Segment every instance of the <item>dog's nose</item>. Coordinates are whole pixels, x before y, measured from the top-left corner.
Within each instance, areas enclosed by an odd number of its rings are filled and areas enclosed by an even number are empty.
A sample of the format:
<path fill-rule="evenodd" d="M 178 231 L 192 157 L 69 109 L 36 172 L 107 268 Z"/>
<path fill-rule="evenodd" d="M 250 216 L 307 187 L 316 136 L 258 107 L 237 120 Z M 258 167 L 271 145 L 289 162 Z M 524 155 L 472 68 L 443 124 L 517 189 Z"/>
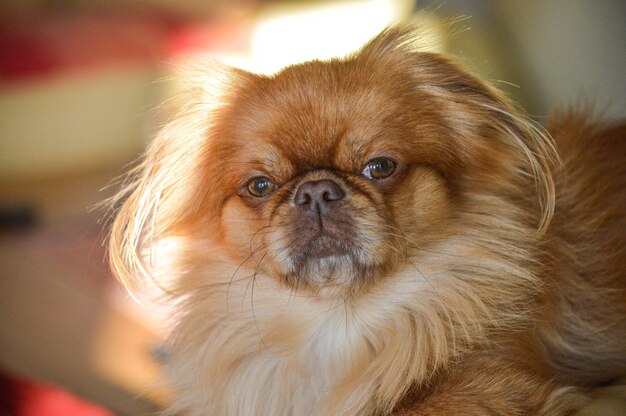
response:
<path fill-rule="evenodd" d="M 326 214 L 332 207 L 333 203 L 342 199 L 345 197 L 345 193 L 342 189 L 339 184 L 331 180 L 325 179 L 323 180 L 309 181 L 300 185 L 297 190 L 294 197 L 294 203 L 308 211 L 320 214 Z"/>

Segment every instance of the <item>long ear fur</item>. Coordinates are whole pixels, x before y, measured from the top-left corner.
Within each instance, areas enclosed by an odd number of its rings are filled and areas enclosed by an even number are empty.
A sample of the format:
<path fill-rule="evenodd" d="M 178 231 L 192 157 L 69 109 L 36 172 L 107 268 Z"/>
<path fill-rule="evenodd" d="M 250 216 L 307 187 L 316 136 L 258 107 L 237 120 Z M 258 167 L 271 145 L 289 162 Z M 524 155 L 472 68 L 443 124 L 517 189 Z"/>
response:
<path fill-rule="evenodd" d="M 500 91 L 471 74 L 451 58 L 428 52 L 422 52 L 425 42 L 421 39 L 419 28 L 414 26 L 401 26 L 388 28 L 372 40 L 359 52 L 360 56 L 373 62 L 411 62 L 416 76 L 416 90 L 425 91 L 439 98 L 449 107 L 458 109 L 457 131 L 468 131 L 467 136 L 458 138 L 459 143 L 477 134 L 475 131 L 469 132 L 473 120 L 485 120 L 490 129 L 496 132 L 492 137 L 484 137 L 485 140 L 498 140 L 508 149 L 514 152 L 516 174 L 520 179 L 531 178 L 535 181 L 536 196 L 539 207 L 538 229 L 541 233 L 545 232 L 554 214 L 555 194 L 553 176 L 560 164 L 552 139 L 544 129 L 524 116 Z"/>
<path fill-rule="evenodd" d="M 111 199 L 110 204 L 116 205 L 123 201 L 112 225 L 108 244 L 110 264 L 115 275 L 131 292 L 140 291 L 149 280 L 158 285 L 151 270 L 153 248 L 160 239 L 175 232 L 177 227 L 193 218 L 204 199 L 198 192 L 203 188 L 197 185 L 202 180 L 204 151 L 210 140 L 212 120 L 216 115 L 226 97 L 230 81 L 238 74 L 234 71 L 211 61 L 204 60 L 185 67 L 179 78 L 185 81 L 181 93 L 172 100 L 180 105 L 173 118 L 161 130 L 149 147 L 140 164 L 131 171 L 118 194 Z"/>

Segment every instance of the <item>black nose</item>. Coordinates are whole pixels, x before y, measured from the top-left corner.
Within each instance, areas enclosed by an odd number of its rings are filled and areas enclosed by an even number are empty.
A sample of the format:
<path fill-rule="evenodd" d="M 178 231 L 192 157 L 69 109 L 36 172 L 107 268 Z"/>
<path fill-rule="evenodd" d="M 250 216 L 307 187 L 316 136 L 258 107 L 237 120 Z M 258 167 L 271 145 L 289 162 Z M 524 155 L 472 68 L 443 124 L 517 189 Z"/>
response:
<path fill-rule="evenodd" d="M 308 211 L 321 214 L 327 213 L 331 208 L 333 202 L 340 200 L 345 197 L 345 193 L 337 183 L 331 180 L 326 179 L 324 180 L 319 180 L 306 182 L 300 185 L 295 194 L 294 199 L 295 204 L 304 208 Z"/>

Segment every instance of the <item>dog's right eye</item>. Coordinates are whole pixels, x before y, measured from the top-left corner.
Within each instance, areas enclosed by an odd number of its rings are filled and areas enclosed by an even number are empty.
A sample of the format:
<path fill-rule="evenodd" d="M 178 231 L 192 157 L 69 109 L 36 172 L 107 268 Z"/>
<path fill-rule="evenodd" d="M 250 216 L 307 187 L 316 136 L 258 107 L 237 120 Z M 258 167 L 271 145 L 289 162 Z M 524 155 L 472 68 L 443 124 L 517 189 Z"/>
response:
<path fill-rule="evenodd" d="M 246 186 L 248 193 L 254 197 L 260 198 L 265 197 L 272 193 L 276 189 L 276 185 L 266 177 L 255 177 L 248 182 Z"/>

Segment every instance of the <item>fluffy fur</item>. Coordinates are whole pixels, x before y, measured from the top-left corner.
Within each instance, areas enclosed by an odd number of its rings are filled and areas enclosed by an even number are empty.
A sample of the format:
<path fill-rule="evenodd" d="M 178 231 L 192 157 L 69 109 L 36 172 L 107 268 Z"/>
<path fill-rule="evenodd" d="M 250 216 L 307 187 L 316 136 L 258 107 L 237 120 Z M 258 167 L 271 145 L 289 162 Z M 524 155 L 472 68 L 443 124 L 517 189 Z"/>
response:
<path fill-rule="evenodd" d="M 289 67 L 273 76 L 253 75 L 237 69 L 206 67 L 194 70 L 180 113 L 161 131 L 119 198 L 124 201 L 111 228 L 110 259 L 115 274 L 133 291 L 155 284 L 163 288 L 169 302 L 177 306 L 167 373 L 177 397 L 169 412 L 187 415 L 564 415 L 585 403 L 585 389 L 625 374 L 626 366 L 626 175 L 624 126 L 598 124 L 582 113 L 556 115 L 549 131 L 554 140 L 519 114 L 500 93 L 444 56 L 419 51 L 413 30 L 396 28 L 383 32 L 352 57 L 326 62 L 315 61 Z M 308 217 L 293 200 L 302 183 L 330 180 L 346 193 L 329 214 Z M 363 173 L 368 162 L 383 156 L 396 162 L 396 170 L 387 179 L 368 179 Z M 247 189 L 251 177 L 268 177 L 277 188 L 266 197 L 254 197 Z M 327 237 L 316 241 L 318 231 Z"/>

